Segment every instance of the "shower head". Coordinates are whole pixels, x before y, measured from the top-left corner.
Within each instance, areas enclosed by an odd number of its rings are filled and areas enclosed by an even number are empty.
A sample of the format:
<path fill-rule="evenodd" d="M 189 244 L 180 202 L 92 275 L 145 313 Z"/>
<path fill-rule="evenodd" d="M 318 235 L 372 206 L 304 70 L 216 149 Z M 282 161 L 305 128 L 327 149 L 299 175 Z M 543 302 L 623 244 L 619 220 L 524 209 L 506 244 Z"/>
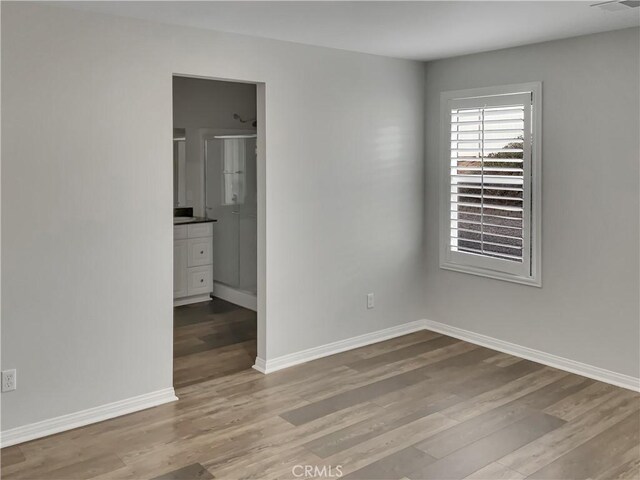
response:
<path fill-rule="evenodd" d="M 235 113 L 233 115 L 233 119 L 236 120 L 237 120 L 241 123 L 247 123 L 251 122 L 253 127 L 256 127 L 257 125 L 257 121 L 254 117 L 254 119 L 243 119 L 239 114 Z"/>

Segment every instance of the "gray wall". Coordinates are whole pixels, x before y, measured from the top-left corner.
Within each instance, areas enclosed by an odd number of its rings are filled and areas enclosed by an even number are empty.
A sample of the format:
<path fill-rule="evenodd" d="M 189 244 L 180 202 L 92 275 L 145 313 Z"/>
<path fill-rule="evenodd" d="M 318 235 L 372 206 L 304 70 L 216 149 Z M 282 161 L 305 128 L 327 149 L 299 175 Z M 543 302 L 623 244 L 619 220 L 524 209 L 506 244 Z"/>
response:
<path fill-rule="evenodd" d="M 420 63 L 94 14 L 36 4 L 2 2 L 2 368 L 18 368 L 18 390 L 2 395 L 2 426 L 4 430 L 172 386 L 172 73 L 265 82 L 266 102 L 266 273 L 265 307 L 267 332 L 262 354 L 268 359 L 420 319 L 424 284 L 422 271 L 424 67 Z M 376 292 L 376 309 L 367 311 L 365 293 Z"/>
<path fill-rule="evenodd" d="M 426 65 L 426 163 L 426 318 L 635 377 L 640 374 L 639 249 L 639 188 L 640 46 L 639 29 L 635 28 L 431 62 Z M 443 91 L 525 82 L 543 81 L 543 136 L 542 289 L 438 269 L 439 164 L 439 94 Z"/>

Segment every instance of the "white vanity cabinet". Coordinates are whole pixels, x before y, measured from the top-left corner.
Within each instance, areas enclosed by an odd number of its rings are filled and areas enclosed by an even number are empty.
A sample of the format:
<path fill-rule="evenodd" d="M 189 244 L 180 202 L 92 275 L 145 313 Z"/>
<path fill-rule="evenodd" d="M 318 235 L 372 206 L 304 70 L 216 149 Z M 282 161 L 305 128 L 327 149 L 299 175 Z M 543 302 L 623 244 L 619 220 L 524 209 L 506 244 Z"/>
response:
<path fill-rule="evenodd" d="M 213 224 L 209 222 L 174 226 L 174 305 L 182 305 L 207 300 L 213 289 L 213 267 L 212 263 L 213 237 Z"/>
<path fill-rule="evenodd" d="M 187 295 L 187 240 L 174 239 L 174 282 L 173 280 L 174 290 L 173 295 L 174 299 L 188 296 Z"/>

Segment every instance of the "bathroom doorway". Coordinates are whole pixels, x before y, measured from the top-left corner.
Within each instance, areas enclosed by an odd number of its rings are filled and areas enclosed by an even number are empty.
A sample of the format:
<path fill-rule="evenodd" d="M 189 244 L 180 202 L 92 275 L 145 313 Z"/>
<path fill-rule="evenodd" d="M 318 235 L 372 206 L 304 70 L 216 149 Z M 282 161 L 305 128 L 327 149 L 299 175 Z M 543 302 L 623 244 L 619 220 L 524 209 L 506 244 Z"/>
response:
<path fill-rule="evenodd" d="M 260 229 L 264 229 L 264 222 L 260 222 L 260 199 L 264 196 L 264 138 L 264 126 L 259 124 L 258 97 L 264 98 L 264 86 L 253 83 L 174 75 L 173 79 L 174 183 L 174 387 L 180 388 L 234 373 L 252 367 L 258 354 L 259 319 L 263 321 L 258 300 L 262 286 L 258 274 Z"/>

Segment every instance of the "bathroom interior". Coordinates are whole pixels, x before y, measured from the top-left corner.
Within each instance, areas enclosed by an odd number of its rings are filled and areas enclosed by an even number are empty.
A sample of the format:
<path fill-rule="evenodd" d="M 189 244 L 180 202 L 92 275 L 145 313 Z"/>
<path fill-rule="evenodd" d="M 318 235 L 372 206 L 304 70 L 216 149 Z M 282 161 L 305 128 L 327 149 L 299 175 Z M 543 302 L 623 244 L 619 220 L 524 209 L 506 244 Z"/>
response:
<path fill-rule="evenodd" d="M 209 380 L 252 367 L 256 356 L 257 258 L 256 84 L 174 76 L 173 82 L 174 273 L 174 386 L 178 388 Z"/>

